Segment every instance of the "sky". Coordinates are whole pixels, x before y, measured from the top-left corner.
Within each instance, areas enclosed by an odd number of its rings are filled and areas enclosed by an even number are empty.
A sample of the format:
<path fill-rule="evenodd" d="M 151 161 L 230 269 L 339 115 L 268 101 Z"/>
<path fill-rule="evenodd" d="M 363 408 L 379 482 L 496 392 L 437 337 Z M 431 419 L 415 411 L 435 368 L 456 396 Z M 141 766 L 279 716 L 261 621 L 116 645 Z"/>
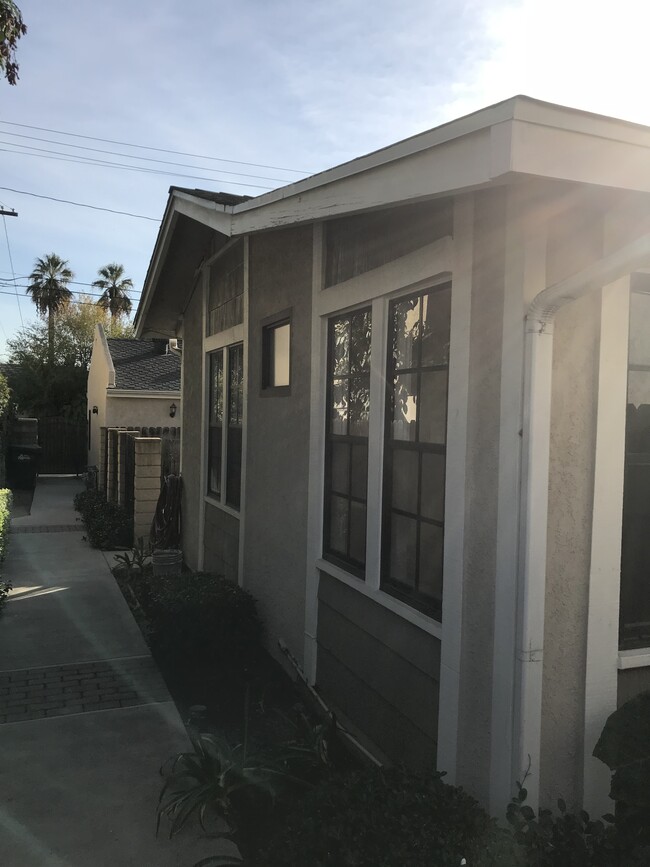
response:
<path fill-rule="evenodd" d="M 90 286 L 101 266 L 118 261 L 134 282 L 133 301 L 136 306 L 171 184 L 254 196 L 520 93 L 541 99 L 650 125 L 646 42 L 650 13 L 647 0 L 414 0 L 183 0 L 112 0 L 111 4 L 77 0 L 17 0 L 29 32 L 19 42 L 20 80 L 15 88 L 0 79 L 0 204 L 19 213 L 0 224 L 0 361 L 7 358 L 6 340 L 37 317 L 25 288 L 36 258 L 54 252 L 67 260 L 75 275 L 74 292 L 97 292 Z"/>

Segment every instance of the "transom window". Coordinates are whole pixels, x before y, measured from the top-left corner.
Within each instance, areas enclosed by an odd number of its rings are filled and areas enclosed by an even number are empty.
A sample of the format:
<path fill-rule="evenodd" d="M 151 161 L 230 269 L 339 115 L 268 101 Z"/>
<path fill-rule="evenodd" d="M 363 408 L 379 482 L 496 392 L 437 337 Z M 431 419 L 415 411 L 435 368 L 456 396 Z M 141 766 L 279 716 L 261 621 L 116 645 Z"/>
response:
<path fill-rule="evenodd" d="M 328 372 L 327 391 L 328 411 L 326 435 L 324 556 L 335 562 L 339 562 L 358 575 L 363 575 L 365 568 L 367 505 L 368 441 L 370 402 L 371 310 L 363 309 L 330 320 L 328 339 Z"/>
<path fill-rule="evenodd" d="M 440 618 L 442 601 L 445 471 L 451 298 L 451 286 L 447 285 L 390 302 L 389 317 L 386 411 L 384 445 L 384 480 L 382 546 L 382 589 L 424 611 Z"/>
<path fill-rule="evenodd" d="M 243 410 L 243 345 L 239 343 L 219 350 L 210 354 L 209 430 L 208 451 L 208 492 L 213 495 L 221 502 L 235 509 L 239 509 L 240 505 Z"/>

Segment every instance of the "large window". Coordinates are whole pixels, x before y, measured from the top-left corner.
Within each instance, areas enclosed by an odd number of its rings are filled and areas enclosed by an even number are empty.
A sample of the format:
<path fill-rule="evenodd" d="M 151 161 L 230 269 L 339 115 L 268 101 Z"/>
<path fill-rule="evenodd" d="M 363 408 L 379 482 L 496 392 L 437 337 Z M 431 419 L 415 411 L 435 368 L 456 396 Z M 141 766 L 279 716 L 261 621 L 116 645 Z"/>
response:
<path fill-rule="evenodd" d="M 650 285 L 638 284 L 644 278 L 637 274 L 636 288 L 644 290 L 632 292 L 630 298 L 630 324 L 624 482 L 619 641 L 621 649 L 650 647 L 650 382 Z"/>
<path fill-rule="evenodd" d="M 448 284 L 442 287 L 400 298 L 390 303 L 389 316 L 386 411 L 384 449 L 384 477 L 382 551 L 382 589 L 439 619 L 441 614 L 443 570 L 444 504 L 451 288 Z"/>
<path fill-rule="evenodd" d="M 240 508 L 243 408 L 243 344 L 237 344 L 211 353 L 210 358 L 208 480 L 208 492 L 213 495 L 221 502 L 235 509 Z"/>
<path fill-rule="evenodd" d="M 368 308 L 329 320 L 327 401 L 328 405 L 325 465 L 325 505 L 324 554 L 327 559 L 340 563 L 359 576 L 363 575 L 365 567 L 367 504 L 368 445 L 370 390 L 371 314 Z"/>

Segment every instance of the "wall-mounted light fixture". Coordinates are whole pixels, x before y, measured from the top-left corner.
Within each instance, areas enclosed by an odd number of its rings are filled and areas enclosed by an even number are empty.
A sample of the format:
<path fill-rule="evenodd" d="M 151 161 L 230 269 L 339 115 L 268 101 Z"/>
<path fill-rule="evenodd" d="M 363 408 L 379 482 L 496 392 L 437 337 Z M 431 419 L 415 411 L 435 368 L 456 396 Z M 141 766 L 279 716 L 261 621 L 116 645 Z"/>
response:
<path fill-rule="evenodd" d="M 98 414 L 98 408 L 95 404 L 92 408 L 92 414 Z"/>
<path fill-rule="evenodd" d="M 169 417 L 174 418 L 176 414 L 177 408 L 175 403 L 172 403 L 169 408 Z"/>

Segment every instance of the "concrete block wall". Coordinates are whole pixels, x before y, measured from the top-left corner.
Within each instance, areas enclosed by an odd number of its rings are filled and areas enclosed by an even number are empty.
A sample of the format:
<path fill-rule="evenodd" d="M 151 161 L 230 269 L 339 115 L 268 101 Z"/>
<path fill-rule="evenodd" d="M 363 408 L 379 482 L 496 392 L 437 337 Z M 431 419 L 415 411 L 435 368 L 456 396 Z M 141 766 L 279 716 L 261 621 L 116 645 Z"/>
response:
<path fill-rule="evenodd" d="M 134 542 L 142 535 L 147 543 L 161 487 L 161 440 L 157 438 L 136 437 L 135 442 L 134 512 Z"/>

